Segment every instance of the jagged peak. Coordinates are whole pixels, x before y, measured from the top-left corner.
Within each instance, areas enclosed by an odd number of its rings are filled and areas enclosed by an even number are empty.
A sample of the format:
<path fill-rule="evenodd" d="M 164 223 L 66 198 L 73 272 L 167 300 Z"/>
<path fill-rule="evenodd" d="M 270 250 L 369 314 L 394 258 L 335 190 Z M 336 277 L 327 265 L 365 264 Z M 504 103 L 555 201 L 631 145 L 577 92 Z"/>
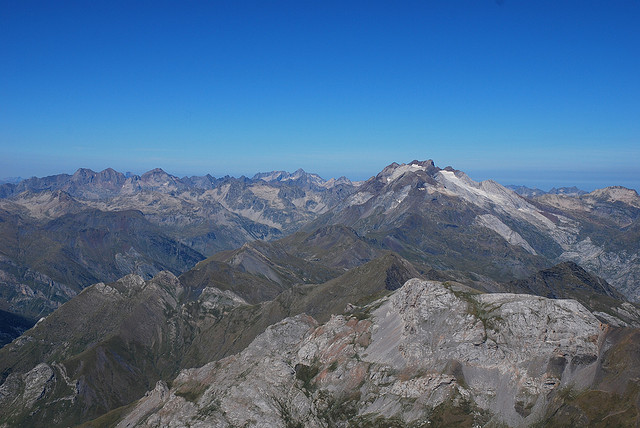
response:
<path fill-rule="evenodd" d="M 409 165 L 417 165 L 428 168 L 433 167 L 435 167 L 434 161 L 431 159 L 427 159 L 429 160 L 422 161 L 414 160 L 409 163 Z"/>
<path fill-rule="evenodd" d="M 96 184 L 108 184 L 118 187 L 123 184 L 126 179 L 122 173 L 118 172 L 111 168 L 107 168 L 99 172 L 96 172 L 87 168 L 80 168 L 71 176 L 71 181 L 79 185 Z"/>
<path fill-rule="evenodd" d="M 558 188 L 554 187 L 550 189 L 547 193 L 552 194 L 566 195 L 573 196 L 586 194 L 589 192 L 587 192 L 576 187 L 577 186 L 574 186 L 570 187 L 560 187 Z"/>
<path fill-rule="evenodd" d="M 153 169 L 148 171 L 143 174 L 142 174 L 141 178 L 145 178 L 148 177 L 161 175 L 165 176 L 169 176 L 171 174 L 166 173 L 163 169 L 159 168 L 155 168 Z"/>
<path fill-rule="evenodd" d="M 277 171 L 261 172 L 257 173 L 251 178 L 254 180 L 261 180 L 269 182 L 270 181 L 280 181 L 284 177 L 290 176 L 289 172 L 280 170 L 281 171 Z"/>
<path fill-rule="evenodd" d="M 126 178 L 125 174 L 122 173 L 114 169 L 109 167 L 109 168 L 104 169 L 98 173 L 99 176 L 106 177 L 111 177 L 115 176 L 117 177 Z"/>
<path fill-rule="evenodd" d="M 407 164 L 394 162 L 384 168 L 374 179 L 387 183 L 393 182 L 398 178 L 407 173 L 414 173 L 419 171 L 423 171 L 431 174 L 440 170 L 440 169 L 435 166 L 433 160 L 429 159 L 430 160 L 422 161 L 414 160 Z"/>
<path fill-rule="evenodd" d="M 151 282 L 162 284 L 177 288 L 180 288 L 181 286 L 180 282 L 176 275 L 171 272 L 167 270 L 162 270 L 155 275 L 151 280 Z"/>
<path fill-rule="evenodd" d="M 281 182 L 297 180 L 305 180 L 315 185 L 322 186 L 328 182 L 316 173 L 307 173 L 304 169 L 300 168 L 295 171 L 296 172 L 291 173 L 279 170 L 277 171 L 263 172 L 255 174 L 252 179 L 255 180 L 262 180 L 268 182 L 277 181 Z"/>
<path fill-rule="evenodd" d="M 96 172 L 88 168 L 78 168 L 72 176 L 73 180 L 80 177 L 95 176 Z"/>

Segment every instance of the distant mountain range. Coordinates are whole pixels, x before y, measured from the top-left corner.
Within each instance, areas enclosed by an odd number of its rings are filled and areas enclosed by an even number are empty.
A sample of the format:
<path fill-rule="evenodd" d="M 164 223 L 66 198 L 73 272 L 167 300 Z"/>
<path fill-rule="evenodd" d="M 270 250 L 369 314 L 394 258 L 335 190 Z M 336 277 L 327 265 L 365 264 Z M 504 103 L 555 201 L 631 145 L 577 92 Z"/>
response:
<path fill-rule="evenodd" d="M 574 188 L 537 193 L 537 189 L 510 189 L 490 180 L 477 182 L 452 167 L 440 168 L 430 160 L 390 165 L 364 183 L 343 178 L 327 180 L 305 171 L 260 173 L 251 178 L 175 177 L 159 169 L 129 176 L 110 169 L 99 172 L 88 170 L 0 185 L 0 337 L 7 345 L 0 349 L 0 426 L 189 426 L 352 426 L 418 426 L 428 420 L 433 426 L 623 424 L 640 417 L 637 340 L 640 336 L 640 197 L 634 190 L 612 186 L 587 193 Z"/>
<path fill-rule="evenodd" d="M 573 196 L 579 196 L 589 193 L 585 191 L 580 189 L 574 186 L 572 187 L 568 187 L 552 188 L 546 192 L 540 189 L 536 188 L 530 188 L 525 186 L 519 185 L 507 185 L 506 187 L 512 190 L 521 195 L 529 198 L 539 196 L 546 194 L 557 194 Z"/>
<path fill-rule="evenodd" d="M 256 174 L 253 178 L 175 177 L 159 169 L 130 177 L 112 169 L 97 172 L 81 168 L 72 175 L 64 174 L 0 185 L 0 234 L 0 267 L 6 274 L 2 308 L 30 316 L 44 315 L 85 287 L 100 280 L 112 281 L 128 273 L 137 273 L 148 279 L 164 268 L 178 275 L 200 260 L 219 251 L 237 248 L 250 241 L 279 239 L 298 230 L 310 231 L 331 224 L 350 226 L 380 249 L 396 251 L 424 269 L 455 270 L 497 280 L 523 276 L 556 262 L 572 260 L 607 279 L 631 300 L 639 298 L 636 229 L 639 202 L 635 190 L 614 187 L 587 193 L 574 188 L 563 188 L 536 195 L 539 191 L 519 187 L 516 194 L 492 181 L 475 183 L 459 170 L 437 168 L 431 161 L 406 164 L 392 164 L 368 181 L 354 183 L 345 178 L 327 180 L 301 170 L 291 173 L 280 171 Z M 502 259 L 492 257 L 499 247 Z"/>
<path fill-rule="evenodd" d="M 17 183 L 23 180 L 23 178 L 21 177 L 7 177 L 3 178 L 0 178 L 0 184 L 7 183 Z"/>
<path fill-rule="evenodd" d="M 72 175 L 63 174 L 42 178 L 30 178 L 16 184 L 7 183 L 0 186 L 0 272 L 4 273 L 3 286 L 0 290 L 0 308 L 31 317 L 45 315 L 89 285 L 99 281 L 113 281 L 129 273 L 136 273 L 147 279 L 164 269 L 180 274 L 207 256 L 221 250 L 231 249 L 253 240 L 279 238 L 298 229 L 301 225 L 325 211 L 357 187 L 347 179 L 325 181 L 317 176 L 300 170 L 291 175 L 280 175 L 279 179 L 193 177 L 180 179 L 156 168 L 140 176 L 127 176 L 112 169 L 96 172 L 86 169 L 80 169 Z"/>

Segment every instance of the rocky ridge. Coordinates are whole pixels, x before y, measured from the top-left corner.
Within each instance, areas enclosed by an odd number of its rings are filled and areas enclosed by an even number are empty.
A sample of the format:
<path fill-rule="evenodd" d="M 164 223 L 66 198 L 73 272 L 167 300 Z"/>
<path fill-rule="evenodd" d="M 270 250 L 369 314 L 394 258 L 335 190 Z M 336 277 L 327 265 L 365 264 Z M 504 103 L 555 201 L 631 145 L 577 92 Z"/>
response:
<path fill-rule="evenodd" d="M 219 283 L 202 277 L 184 274 L 179 279 L 169 272 L 161 272 L 147 282 L 137 275 L 129 275 L 113 283 L 100 283 L 90 286 L 10 344 L 0 349 L 0 366 L 2 395 L 0 399 L 0 423 L 34 426 L 49 426 L 48 421 L 53 420 L 55 425 L 75 425 L 127 404 L 140 397 L 149 386 L 160 380 L 170 381 L 181 368 L 198 366 L 239 352 L 270 325 L 290 316 L 307 312 L 323 320 L 343 311 L 351 303 L 366 303 L 397 288 L 406 280 L 418 274 L 409 263 L 392 254 L 388 254 L 322 284 L 295 284 L 272 300 L 252 304 L 240 296 L 245 288 L 243 281 L 256 288 L 266 286 L 249 274 L 241 275 L 233 288 L 224 282 L 225 290 L 215 287 Z M 43 363 L 55 373 L 34 403 L 23 401 L 26 376 Z"/>
<path fill-rule="evenodd" d="M 556 400 L 567 388 L 586 389 L 595 382 L 602 354 L 612 345 L 607 343 L 608 329 L 580 304 L 571 300 L 553 300 L 535 296 L 507 294 L 478 294 L 460 286 L 429 281 L 411 280 L 391 296 L 370 305 L 359 315 L 340 315 L 319 326 L 308 316 L 289 318 L 269 328 L 240 353 L 200 368 L 182 371 L 169 387 L 160 382 L 121 421 L 117 426 L 281 426 L 420 426 L 430 423 L 446 423 L 448 418 L 465 415 L 458 426 L 484 425 L 488 423 L 524 426 L 544 420 L 557 406 Z"/>

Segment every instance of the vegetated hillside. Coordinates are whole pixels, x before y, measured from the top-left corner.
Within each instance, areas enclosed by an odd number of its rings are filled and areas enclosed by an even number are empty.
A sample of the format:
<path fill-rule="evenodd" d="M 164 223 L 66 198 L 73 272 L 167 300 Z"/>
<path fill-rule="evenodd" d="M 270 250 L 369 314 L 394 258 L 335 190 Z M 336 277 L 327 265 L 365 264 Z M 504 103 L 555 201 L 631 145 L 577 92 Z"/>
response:
<path fill-rule="evenodd" d="M 220 252 L 201 262 L 181 277 L 182 281 L 192 289 L 201 289 L 206 286 L 213 286 L 225 290 L 231 287 L 234 292 L 251 303 L 257 303 L 274 298 L 280 293 L 295 284 L 311 283 L 316 284 L 338 276 L 348 270 L 379 257 L 386 252 L 372 246 L 357 235 L 354 231 L 344 227 L 325 227 L 310 233 L 299 232 L 286 238 L 271 242 L 257 241 L 245 244 L 239 249 Z"/>
<path fill-rule="evenodd" d="M 310 314 L 319 319 L 324 320 L 335 314 L 341 314 L 346 310 L 353 309 L 353 304 L 364 304 L 389 293 L 405 281 L 418 275 L 414 268 L 405 260 L 393 254 L 387 254 L 379 258 L 371 261 L 323 284 L 298 284 L 283 292 L 271 301 L 263 302 L 257 305 L 240 306 L 229 312 L 227 316 L 215 321 L 215 325 L 208 328 L 203 327 L 186 354 L 185 361 L 186 367 L 199 366 L 204 361 L 216 360 L 241 351 L 259 334 L 270 325 L 287 317 L 303 313 Z"/>
<path fill-rule="evenodd" d="M 27 217 L 5 211 L 0 211 L 0 271 L 2 275 L 0 294 L 4 307 L 12 312 L 31 317 L 39 317 L 47 314 L 88 286 L 99 281 L 113 281 L 129 273 L 135 273 L 149 279 L 163 269 L 180 274 L 204 258 L 201 254 L 167 236 L 160 227 L 151 224 L 140 211 L 105 212 L 97 210 L 84 210 L 76 213 L 69 213 L 45 222 L 36 222 Z"/>
<path fill-rule="evenodd" d="M 191 338 L 194 326 L 190 322 L 179 302 L 184 290 L 175 276 L 168 272 L 161 272 L 153 280 L 145 281 L 138 275 L 130 275 L 107 285 L 99 283 L 86 289 L 13 342 L 0 350 L 0 371 L 3 375 L 3 392 L 0 405 L 2 422 L 14 426 L 70 426 L 136 400 L 159 379 L 172 376 L 180 366 L 180 354 Z"/>

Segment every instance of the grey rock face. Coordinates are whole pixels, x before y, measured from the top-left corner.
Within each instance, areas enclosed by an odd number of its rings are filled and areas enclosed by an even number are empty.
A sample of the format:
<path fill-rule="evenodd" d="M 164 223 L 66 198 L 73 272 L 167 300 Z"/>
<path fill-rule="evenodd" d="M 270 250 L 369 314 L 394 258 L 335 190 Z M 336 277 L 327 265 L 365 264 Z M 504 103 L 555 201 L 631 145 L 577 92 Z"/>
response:
<path fill-rule="evenodd" d="M 570 250 L 563 252 L 558 260 L 564 261 L 568 260 L 573 261 L 591 271 L 596 272 L 608 281 L 616 286 L 619 291 L 632 301 L 640 301 L 640 253 L 623 251 L 619 252 L 607 251 L 602 247 L 594 244 L 588 236 L 587 238 L 579 242 Z"/>
<path fill-rule="evenodd" d="M 311 403 L 301 390 L 292 387 L 295 382 L 295 369 L 292 365 L 298 345 L 315 325 L 314 321 L 305 315 L 287 319 L 269 328 L 244 351 L 239 354 L 197 369 L 183 370 L 173 383 L 173 387 L 169 392 L 164 385 L 159 383 L 153 391 L 139 401 L 139 405 L 116 426 L 121 427 L 141 426 L 156 427 L 179 427 L 188 425 L 194 427 L 219 426 L 285 427 L 287 423 L 283 419 L 284 406 L 298 406 L 307 411 Z"/>
<path fill-rule="evenodd" d="M 358 317 L 334 316 L 326 324 L 316 327 L 310 318 L 303 316 L 288 319 L 271 327 L 240 354 L 199 368 L 182 371 L 169 391 L 161 385 L 147 395 L 117 426 L 227 426 L 284 427 L 300 424 L 313 427 L 346 426 L 347 422 L 367 424 L 372 421 L 396 420 L 407 424 L 435 420 L 439 406 L 467 403 L 474 411 L 471 416 L 478 423 L 496 422 L 514 426 L 524 426 L 537 420 L 547 410 L 549 393 L 569 384 L 585 387 L 593 379 L 605 327 L 579 303 L 569 300 L 552 300 L 536 296 L 507 294 L 475 294 L 464 287 L 414 279 L 409 281 L 391 296 L 373 303 Z"/>
<path fill-rule="evenodd" d="M 54 377 L 54 371 L 50 366 L 44 363 L 39 364 L 30 371 L 24 375 L 24 392 L 22 398 L 27 407 L 32 407 L 35 401 L 43 397 L 47 391 L 47 389 Z"/>
<path fill-rule="evenodd" d="M 477 217 L 478 224 L 494 231 L 504 238 L 508 242 L 513 245 L 517 245 L 522 247 L 535 256 L 536 252 L 527 241 L 523 239 L 521 235 L 511 229 L 495 216 L 491 214 L 484 214 Z"/>

